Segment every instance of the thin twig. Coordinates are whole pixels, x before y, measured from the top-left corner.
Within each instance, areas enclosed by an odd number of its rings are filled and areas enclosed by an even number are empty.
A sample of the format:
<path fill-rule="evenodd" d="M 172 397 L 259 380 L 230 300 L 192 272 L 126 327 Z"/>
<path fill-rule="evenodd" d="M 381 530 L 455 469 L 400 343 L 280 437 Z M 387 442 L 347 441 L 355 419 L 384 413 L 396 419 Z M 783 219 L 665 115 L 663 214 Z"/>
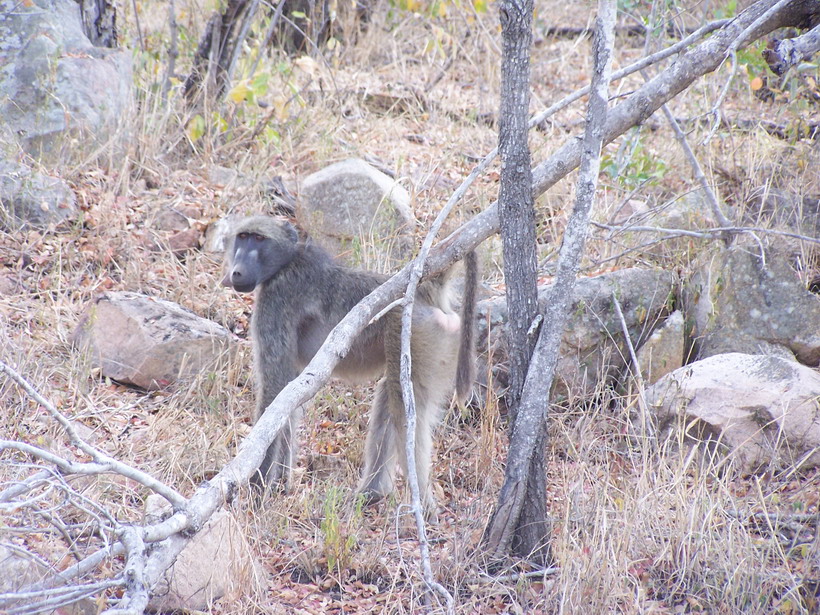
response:
<path fill-rule="evenodd" d="M 285 2 L 284 0 L 279 0 L 270 21 L 262 43 L 259 48 L 256 59 L 254 61 L 249 73 L 251 76 L 255 74 L 260 61 L 263 56 L 265 51 L 271 43 L 277 25 L 280 21 Z"/>
<path fill-rule="evenodd" d="M 722 122 L 721 108 L 731 86 L 737 73 L 738 62 L 736 52 L 730 49 L 728 53 L 728 58 L 731 62 L 731 71 L 717 99 L 711 109 L 707 114 L 714 117 L 711 128 L 709 132 L 702 142 L 702 145 L 709 143 Z"/>
<path fill-rule="evenodd" d="M 640 410 L 641 430 L 641 436 L 653 435 L 652 425 L 649 419 L 649 414 L 645 396 L 645 385 L 639 360 L 638 359 L 620 303 L 614 290 L 612 293 L 612 299 L 616 314 L 620 322 L 625 341 L 629 352 L 632 365 L 633 376 L 637 385 L 638 397 L 638 405 Z M 647 451 L 646 446 L 642 450 Z"/>
<path fill-rule="evenodd" d="M 144 54 L 145 50 L 145 46 L 139 17 L 139 13 L 137 5 L 136 0 L 132 0 L 132 5 L 134 13 L 135 24 L 137 32 L 140 45 L 140 49 Z"/>
<path fill-rule="evenodd" d="M 593 222 L 594 226 L 608 230 L 622 232 L 656 232 L 671 235 L 675 237 L 685 236 L 699 238 L 711 238 L 724 233 L 730 233 L 734 234 L 747 233 L 751 234 L 755 233 L 768 234 L 792 238 L 811 243 L 820 244 L 820 238 L 813 237 L 792 232 L 756 227 L 731 226 L 708 229 L 700 229 L 696 231 L 685 229 L 646 226 L 615 225 Z"/>
<path fill-rule="evenodd" d="M 561 571 L 561 567 L 554 566 L 549 568 L 524 572 L 519 572 L 493 576 L 494 575 L 483 574 L 471 576 L 464 579 L 465 584 L 496 583 L 504 583 L 515 582 L 524 579 L 536 579 L 554 575 Z"/>
<path fill-rule="evenodd" d="M 726 227 L 732 226 L 732 223 L 724 214 L 695 154 L 689 145 L 688 141 L 680 126 L 672 113 L 665 103 L 661 108 L 674 132 L 677 139 L 694 173 L 696 179 L 705 193 L 713 213 L 721 226 Z M 724 238 L 725 243 L 730 244 L 730 236 L 728 233 Z"/>
<path fill-rule="evenodd" d="M 243 46 L 244 41 L 247 35 L 256 12 L 259 5 L 259 0 L 253 0 L 244 17 L 240 30 L 237 35 L 229 62 L 226 68 L 224 78 L 223 93 L 226 93 L 230 88 L 230 83 L 233 77 L 234 70 Z M 280 0 L 280 4 L 284 4 L 284 0 Z"/>
<path fill-rule="evenodd" d="M 33 615 L 47 611 L 52 611 L 79 601 L 106 589 L 123 585 L 122 579 L 114 578 L 96 583 L 49 589 L 32 592 L 14 592 L 6 594 L 0 594 L 0 606 L 4 609 L 3 613 L 9 615 Z M 10 606 L 25 599 L 25 604 L 18 606 Z M 45 598 L 38 601 L 39 596 Z"/>
<path fill-rule="evenodd" d="M 8 502 L 17 497 L 29 491 L 35 487 L 37 483 L 48 480 L 53 475 L 52 471 L 48 469 L 44 469 L 37 473 L 32 475 L 0 492 L 0 503 L 4 502 Z"/>

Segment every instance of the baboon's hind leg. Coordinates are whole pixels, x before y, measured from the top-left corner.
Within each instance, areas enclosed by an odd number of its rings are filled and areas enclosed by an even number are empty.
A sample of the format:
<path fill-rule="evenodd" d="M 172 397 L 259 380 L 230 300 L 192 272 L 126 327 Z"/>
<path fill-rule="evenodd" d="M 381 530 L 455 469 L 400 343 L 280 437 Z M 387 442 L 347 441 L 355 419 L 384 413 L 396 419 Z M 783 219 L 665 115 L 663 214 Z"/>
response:
<path fill-rule="evenodd" d="M 364 496 L 368 502 L 375 502 L 391 493 L 394 486 L 393 478 L 396 459 L 396 430 L 390 410 L 391 402 L 397 391 L 391 389 L 386 378 L 382 378 L 378 384 L 369 419 L 369 424 L 365 447 L 365 456 L 364 467 L 358 492 Z"/>

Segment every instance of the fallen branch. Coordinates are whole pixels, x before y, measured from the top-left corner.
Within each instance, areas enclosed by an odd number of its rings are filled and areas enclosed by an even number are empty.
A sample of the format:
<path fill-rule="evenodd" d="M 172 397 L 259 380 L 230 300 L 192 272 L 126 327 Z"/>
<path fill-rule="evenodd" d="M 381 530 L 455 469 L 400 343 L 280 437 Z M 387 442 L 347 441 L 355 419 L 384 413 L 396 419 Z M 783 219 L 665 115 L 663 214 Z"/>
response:
<path fill-rule="evenodd" d="M 62 414 L 18 373 L 0 360 L 0 373 L 4 373 L 24 389 L 29 396 L 49 412 L 52 417 L 63 427 L 72 444 L 88 455 L 94 460 L 95 464 L 76 464 L 63 460 L 65 464 L 70 464 L 71 472 L 84 473 L 91 473 L 114 472 L 131 479 L 164 497 L 175 507 L 183 507 L 186 503 L 186 499 L 179 493 L 148 474 L 121 462 L 85 442 L 77 433 L 69 419 Z M 49 456 L 52 463 L 57 463 L 53 456 L 45 451 L 20 443 L 5 442 L 0 443 L 0 451 L 4 447 L 13 448 L 28 447 L 27 452 L 43 459 Z"/>
<path fill-rule="evenodd" d="M 772 71 L 778 75 L 783 75 L 788 69 L 812 58 L 820 49 L 820 24 L 811 30 L 798 37 L 780 40 L 774 43 L 767 49 L 763 51 L 763 56 Z"/>

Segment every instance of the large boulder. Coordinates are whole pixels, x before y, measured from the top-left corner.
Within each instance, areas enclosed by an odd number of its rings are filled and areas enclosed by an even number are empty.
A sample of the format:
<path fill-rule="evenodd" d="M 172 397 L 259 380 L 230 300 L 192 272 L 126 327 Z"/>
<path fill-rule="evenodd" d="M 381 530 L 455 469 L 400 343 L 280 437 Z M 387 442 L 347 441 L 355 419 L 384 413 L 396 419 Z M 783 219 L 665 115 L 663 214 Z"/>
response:
<path fill-rule="evenodd" d="M 662 326 L 658 327 L 646 341 L 637 351 L 637 357 L 642 376 L 647 384 L 654 383 L 667 374 L 679 368 L 683 365 L 685 357 L 685 344 L 684 319 L 681 311 L 677 310 L 668 316 Z"/>
<path fill-rule="evenodd" d="M 619 375 L 624 369 L 629 352 L 623 336 L 622 325 L 613 304 L 613 296 L 617 298 L 622 310 L 633 346 L 639 348 L 667 315 L 679 281 L 674 273 L 658 269 L 630 268 L 576 281 L 569 321 L 562 339 L 556 374 L 557 390 L 559 394 L 585 396 L 593 394 L 601 382 Z M 499 296 L 478 303 L 478 349 L 489 348 L 495 383 L 504 387 L 508 381 L 504 327 L 507 321 L 506 297 Z M 550 284 L 539 288 L 539 306 L 542 312 L 554 287 Z"/>
<path fill-rule="evenodd" d="M 772 250 L 761 253 L 757 245 L 732 247 L 710 256 L 709 260 L 694 273 L 686 287 L 687 315 L 697 358 L 705 358 L 723 353 L 736 352 L 752 354 L 766 354 L 799 361 L 805 365 L 816 366 L 820 363 L 820 298 L 806 289 L 784 255 Z"/>
<path fill-rule="evenodd" d="M 193 611 L 209 611 L 213 606 L 214 601 L 221 599 L 222 603 L 230 603 L 246 596 L 261 596 L 266 587 L 266 576 L 263 568 L 254 555 L 241 527 L 229 510 L 220 510 L 215 513 L 194 536 L 156 587 L 152 588 L 152 597 L 148 606 L 149 610 L 162 612 Z M 155 523 L 171 515 L 170 505 L 155 493 L 146 499 L 146 522 Z"/>
<path fill-rule="evenodd" d="M 681 428 L 687 437 L 721 447 L 732 455 L 739 468 L 750 471 L 772 467 L 778 468 L 798 463 L 803 467 L 811 467 L 820 463 L 820 373 L 796 362 L 772 356 L 729 353 L 710 357 L 685 366 L 669 374 L 646 390 L 646 400 L 654 415 L 662 433 Z"/>
<path fill-rule="evenodd" d="M 89 351 L 93 364 L 101 369 L 103 375 L 117 381 L 150 390 L 162 388 L 178 380 L 192 378 L 204 371 L 219 371 L 219 362 L 227 358 L 232 338 L 230 332 L 213 322 L 198 316 L 174 303 L 131 292 L 110 292 L 97 297 L 86 310 L 73 336 L 75 346 Z"/>
<path fill-rule="evenodd" d="M 398 259 L 409 256 L 413 246 L 412 233 L 415 223 L 408 192 L 396 181 L 361 159 L 350 159 L 331 165 L 305 178 L 302 185 L 301 195 L 300 221 L 312 237 L 336 255 L 345 257 L 348 262 L 356 264 L 356 248 L 362 244 L 376 243 L 382 252 Z"/>
<path fill-rule="evenodd" d="M 42 227 L 59 223 L 67 219 L 73 218 L 76 212 L 74 191 L 61 179 L 41 174 L 20 163 L 0 159 L 0 227 L 9 229 L 26 225 Z"/>
<path fill-rule="evenodd" d="M 130 117 L 133 95 L 131 57 L 128 51 L 94 47 L 83 32 L 79 4 L 71 0 L 32 0 L 27 2 L 0 0 L 0 121 L 8 125 L 25 151 L 34 157 L 50 163 L 62 162 L 65 158 L 85 157 L 104 146 L 114 145 L 104 154 L 115 154 L 120 151 L 123 120 Z"/>

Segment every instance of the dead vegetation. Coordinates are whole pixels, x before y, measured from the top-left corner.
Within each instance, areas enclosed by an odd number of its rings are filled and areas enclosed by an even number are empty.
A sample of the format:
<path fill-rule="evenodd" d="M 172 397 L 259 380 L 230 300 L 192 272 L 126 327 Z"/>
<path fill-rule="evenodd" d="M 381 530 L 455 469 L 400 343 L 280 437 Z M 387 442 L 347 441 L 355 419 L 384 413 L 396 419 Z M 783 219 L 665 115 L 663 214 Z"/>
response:
<path fill-rule="evenodd" d="M 449 3 L 417 7 L 381 6 L 366 29 L 343 23 L 344 38 L 331 49 L 295 58 L 264 50 L 255 75 L 241 76 L 241 68 L 224 104 L 191 110 L 184 107 L 178 82 L 163 107 L 158 87 L 167 39 L 164 4 L 139 3 L 141 35 L 138 40 L 131 5 L 123 5 L 126 44 L 134 49 L 140 102 L 130 163 L 121 169 L 86 164 L 63 170 L 76 192 L 83 216 L 77 224 L 50 234 L 32 230 L 0 234 L 0 354 L 75 422 L 89 442 L 165 481 L 186 496 L 224 465 L 248 430 L 253 398 L 248 352 L 239 354 L 226 373 L 208 374 L 173 390 L 146 394 L 102 379 L 67 343 L 80 313 L 95 294 L 109 289 L 138 291 L 177 302 L 245 337 L 252 300 L 219 287 L 219 257 L 196 249 L 173 253 L 154 221 L 163 208 L 183 208 L 197 231 L 226 213 L 270 210 L 266 181 L 278 175 L 296 193 L 302 176 L 353 155 L 376 161 L 396 174 L 413 195 L 416 215 L 424 226 L 480 158 L 495 146 L 499 53 L 496 15 Z M 501 482 L 506 436 L 495 398 L 486 399 L 479 413 L 452 411 L 438 439 L 435 472 L 443 514 L 431 532 L 434 575 L 455 596 L 457 613 L 817 613 L 820 606 L 820 472 L 796 469 L 747 477 L 671 441 L 659 446 L 630 423 L 636 400 L 629 390 L 604 389 L 592 400 L 570 400 L 552 414 L 548 456 L 549 510 L 553 518 L 555 567 L 545 573 L 518 564 L 489 576 L 473 555 Z M 307 414 L 294 494 L 267 498 L 263 514 L 249 511 L 244 494 L 232 506 L 270 577 L 266 592 L 214 607 L 214 613 L 272 613 L 414 612 L 423 601 L 412 521 L 399 500 L 361 511 L 350 499 L 361 463 L 369 391 L 331 386 L 317 398 Z M 816 64 L 780 79 L 768 74 L 769 96 L 760 96 L 757 78 L 765 75 L 758 44 L 740 56 L 740 68 L 721 107 L 724 121 L 712 135 L 712 124 L 699 121 L 715 104 L 732 71 L 727 66 L 699 82 L 671 104 L 718 194 L 738 223 L 759 190 L 775 188 L 800 196 L 820 195 L 817 136 L 795 138 L 801 125 L 819 120 Z M 6 511 L 1 541 L 30 549 L 60 571 L 106 539 L 104 516 L 94 502 L 123 520 L 140 520 L 146 489 L 120 476 L 67 478 L 60 490 L 42 489 L 42 508 Z M 604 222 L 640 202 L 643 217 L 667 207 L 697 186 L 670 129 L 660 117 L 606 147 L 596 220 Z M 589 42 L 584 35 L 557 37 L 549 26 L 586 26 L 590 6 L 546 0 L 537 4 L 533 75 L 534 112 L 589 82 Z M 597 230 L 584 263 L 588 274 L 638 263 L 683 270 L 716 239 L 648 237 L 638 232 Z M 6 379 L 0 381 L 2 433 L 80 459 L 42 408 Z M 541 257 L 547 277 L 562 233 L 572 182 L 564 180 L 539 199 Z M 538 162 L 580 129 L 583 106 L 569 106 L 530 136 L 533 159 Z M 455 217 L 465 220 L 496 198 L 498 173 L 491 169 L 481 177 Z M 820 272 L 815 245 L 761 233 L 760 240 L 789 246 L 807 283 Z M 181 46 L 193 45 L 208 14 L 193 1 L 177 4 Z M 0 476 L 5 486 L 30 474 L 30 458 L 5 452 Z M 622 36 L 616 46 L 616 70 L 645 53 L 634 37 Z M 490 286 L 500 287 L 496 238 L 485 247 L 485 270 Z M 612 95 L 624 95 L 643 81 L 638 74 L 613 84 Z M 787 128 L 780 135 L 749 123 L 760 118 Z M 764 211 L 751 225 L 770 225 Z M 239 172 L 225 182 L 222 166 Z M 700 8 L 683 15 L 698 22 Z"/>

